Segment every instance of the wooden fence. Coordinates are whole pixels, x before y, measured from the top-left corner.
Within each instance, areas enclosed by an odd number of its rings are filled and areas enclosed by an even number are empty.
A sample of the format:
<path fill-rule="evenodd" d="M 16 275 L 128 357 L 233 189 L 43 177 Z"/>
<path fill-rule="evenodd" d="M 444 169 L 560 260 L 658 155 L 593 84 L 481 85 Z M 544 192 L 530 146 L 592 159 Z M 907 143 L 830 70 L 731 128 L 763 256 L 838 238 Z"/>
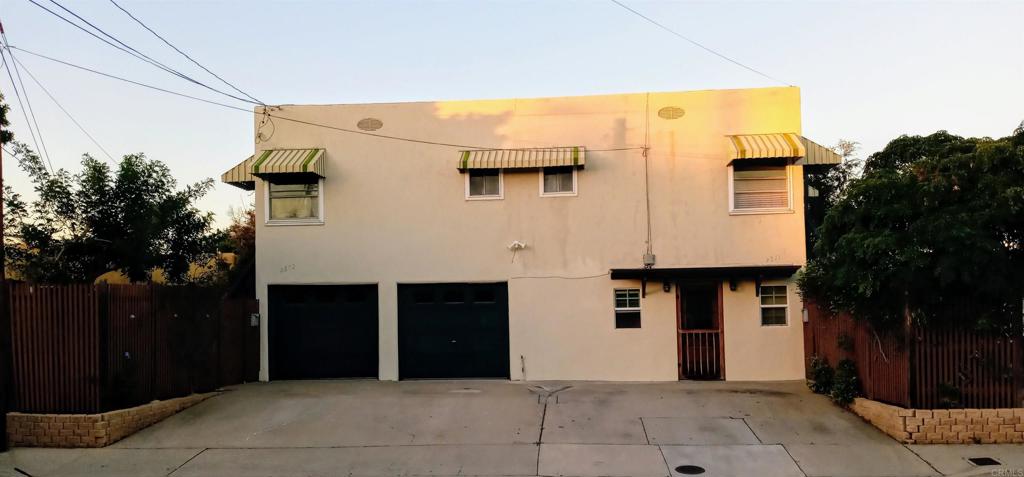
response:
<path fill-rule="evenodd" d="M 259 332 L 250 325 L 249 315 L 256 311 L 255 300 L 222 300 L 220 290 L 200 287 L 144 285 L 50 285 L 11 283 L 8 288 L 13 364 L 13 383 L 12 410 L 37 413 L 92 413 L 133 406 L 156 399 L 163 399 L 212 390 L 220 386 L 255 379 L 256 364 L 251 351 Z"/>
<path fill-rule="evenodd" d="M 816 356 L 824 358 L 833 366 L 846 357 L 856 362 L 862 393 L 867 398 L 905 407 L 923 409 L 953 407 L 987 408 L 1020 407 L 1024 404 L 1024 343 L 1019 326 L 1013 327 L 1013 332 L 985 333 L 950 327 L 915 328 L 903 333 L 877 333 L 867 324 L 844 315 L 832 316 L 811 303 L 807 303 L 808 320 L 805 324 L 805 355 L 808 360 Z"/>

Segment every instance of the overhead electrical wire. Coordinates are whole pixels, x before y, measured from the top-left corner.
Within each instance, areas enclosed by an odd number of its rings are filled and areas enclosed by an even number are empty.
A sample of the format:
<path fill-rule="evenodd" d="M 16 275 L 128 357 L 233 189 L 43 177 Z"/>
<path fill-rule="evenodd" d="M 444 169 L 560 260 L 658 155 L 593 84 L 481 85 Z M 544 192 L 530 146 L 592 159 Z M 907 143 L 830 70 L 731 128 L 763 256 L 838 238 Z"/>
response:
<path fill-rule="evenodd" d="M 26 122 L 26 126 L 29 130 L 29 132 L 37 151 L 43 152 L 48 166 L 52 173 L 53 168 L 48 155 L 45 154 L 45 147 L 40 149 L 40 141 L 42 138 L 42 132 L 38 130 L 38 140 L 37 135 L 38 124 L 33 128 L 34 122 L 29 119 L 30 108 L 26 108 L 22 100 L 22 95 L 11 71 L 15 69 L 13 53 L 8 46 L 6 51 L 0 50 L 0 55 L 5 53 L 11 57 L 11 61 L 9 64 L 4 56 L 3 61 L 9 78 L 23 116 Z M 0 38 L 4 47 L 8 45 L 5 34 L 0 26 Z M 25 93 L 25 102 L 28 102 L 27 90 Z M 34 120 L 34 114 L 32 116 Z"/>
<path fill-rule="evenodd" d="M 7 48 L 11 50 L 17 50 L 33 56 L 45 59 L 74 68 L 90 72 L 99 75 L 147 88 L 190 99 L 227 108 L 251 113 L 251 111 L 245 108 L 218 102 L 153 86 L 96 70 L 30 51 L 10 44 Z"/>
<path fill-rule="evenodd" d="M 54 16 L 112 47 L 132 56 L 168 73 L 209 90 L 236 100 L 247 103 L 258 104 L 262 103 L 234 95 L 205 84 L 150 57 L 118 39 L 54 0 L 49 1 L 94 29 L 101 34 L 113 40 L 116 44 L 102 37 L 34 0 L 28 0 L 29 2 Z"/>
<path fill-rule="evenodd" d="M 788 86 L 793 86 L 787 82 L 774 77 L 740 62 L 682 34 L 630 7 L 618 0 L 610 0 L 611 2 L 632 13 L 663 30 L 677 37 L 722 59 L 768 79 Z"/>
<path fill-rule="evenodd" d="M 489 146 L 480 146 L 388 135 L 346 128 L 320 123 L 281 116 L 267 112 L 267 108 L 273 108 L 273 106 L 265 106 L 263 114 L 276 119 L 348 133 L 374 137 L 384 139 L 431 145 L 480 150 L 497 149 Z M 9 44 L 8 48 L 74 68 L 161 92 L 247 113 L 254 114 L 252 110 L 181 93 L 150 85 L 68 62 L 18 47 Z M 610 148 L 586 149 L 591 152 L 602 152 L 640 150 L 645 148 L 628 146 Z M 550 149 L 544 147 L 522 148 L 523 149 Z"/>
<path fill-rule="evenodd" d="M 38 86 L 53 102 L 78 128 L 84 135 L 88 137 L 93 144 L 103 152 L 112 163 L 117 163 L 113 157 L 71 114 L 47 89 L 31 72 L 21 61 L 15 58 L 14 60 Z"/>
<path fill-rule="evenodd" d="M 263 102 L 252 96 L 221 77 L 194 59 L 155 31 L 126 9 L 119 4 L 114 0 L 109 0 L 112 4 L 141 26 L 194 64 L 236 91 L 245 96 L 260 104 L 264 104 Z"/>

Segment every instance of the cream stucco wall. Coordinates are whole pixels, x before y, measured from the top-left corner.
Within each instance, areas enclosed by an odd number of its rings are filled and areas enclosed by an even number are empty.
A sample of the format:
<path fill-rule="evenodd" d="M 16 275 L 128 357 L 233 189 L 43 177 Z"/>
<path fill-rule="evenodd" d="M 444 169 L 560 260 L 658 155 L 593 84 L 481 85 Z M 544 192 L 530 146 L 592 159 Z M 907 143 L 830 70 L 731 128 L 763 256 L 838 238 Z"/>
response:
<path fill-rule="evenodd" d="M 611 290 L 628 284 L 601 276 L 611 268 L 639 267 L 646 246 L 644 159 L 640 150 L 608 151 L 643 146 L 646 122 L 650 128 L 649 175 L 652 243 L 659 267 L 804 264 L 802 184 L 798 166 L 792 166 L 793 213 L 762 215 L 729 215 L 726 135 L 800 131 L 800 97 L 798 88 L 752 89 L 511 100 L 349 105 L 282 106 L 271 111 L 277 117 L 261 127 L 262 115 L 256 112 L 257 149 L 325 147 L 324 225 L 283 226 L 265 225 L 264 182 L 257 180 L 257 291 L 263 318 L 262 379 L 267 379 L 267 284 L 376 283 L 379 289 L 380 379 L 397 379 L 397 283 L 509 281 L 511 377 L 520 380 L 523 360 L 527 379 L 676 380 L 675 295 L 662 293 L 659 283 L 649 287 L 640 330 L 615 330 Z M 539 197 L 538 172 L 505 172 L 503 200 L 465 201 L 464 176 L 457 171 L 458 148 L 384 139 L 291 122 L 283 117 L 353 129 L 360 118 L 379 118 L 385 125 L 375 133 L 490 148 L 586 146 L 586 168 L 579 173 L 577 197 Z M 726 372 L 729 379 L 798 379 L 804 374 L 788 361 L 801 353 L 800 327 L 793 322 L 787 332 L 755 329 L 745 324 L 745 308 L 757 306 L 753 293 L 726 292 Z M 749 352 L 766 347 L 785 353 L 787 365 L 778 367 Z M 673 121 L 659 118 L 655 112 L 666 105 L 684 108 L 686 115 Z M 529 244 L 513 258 L 507 246 L 515 239 Z"/>
<path fill-rule="evenodd" d="M 760 319 L 760 300 L 755 296 L 755 283 L 751 281 L 739 282 L 735 291 L 730 291 L 727 283 L 723 284 L 724 331 L 726 374 L 726 380 L 743 381 L 804 379 L 804 371 L 802 303 L 794 280 L 783 280 L 765 281 L 764 285 L 786 285 L 788 292 L 787 324 L 783 326 L 762 326 Z"/>

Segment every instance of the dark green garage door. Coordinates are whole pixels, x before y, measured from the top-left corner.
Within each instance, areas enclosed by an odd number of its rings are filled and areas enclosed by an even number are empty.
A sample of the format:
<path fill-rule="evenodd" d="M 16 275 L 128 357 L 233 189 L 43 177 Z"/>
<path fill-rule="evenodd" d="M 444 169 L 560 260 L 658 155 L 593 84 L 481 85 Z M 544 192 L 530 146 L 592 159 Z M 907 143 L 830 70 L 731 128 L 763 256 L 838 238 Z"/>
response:
<path fill-rule="evenodd" d="M 378 377 L 378 297 L 376 285 L 271 285 L 268 290 L 270 379 L 310 379 Z"/>
<path fill-rule="evenodd" d="M 469 284 L 465 283 L 447 283 L 443 284 L 411 284 L 398 286 L 399 354 L 399 374 L 401 379 L 416 378 L 509 378 L 508 296 L 506 283 Z"/>

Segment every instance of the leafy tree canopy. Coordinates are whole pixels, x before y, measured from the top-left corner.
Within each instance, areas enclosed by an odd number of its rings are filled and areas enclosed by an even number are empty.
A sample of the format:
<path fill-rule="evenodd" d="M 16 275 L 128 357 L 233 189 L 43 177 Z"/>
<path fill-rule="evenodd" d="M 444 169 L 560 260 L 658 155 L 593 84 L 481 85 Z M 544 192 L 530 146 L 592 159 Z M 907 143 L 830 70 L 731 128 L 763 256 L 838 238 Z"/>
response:
<path fill-rule="evenodd" d="M 919 322 L 958 320 L 981 327 L 997 325 L 1019 305 L 1024 287 L 1024 129 L 1018 128 L 1012 136 L 999 139 L 958 137 L 943 131 L 927 136 L 901 136 L 865 161 L 862 177 L 851 180 L 833 202 L 820 229 L 814 253 L 799 283 L 804 295 L 835 311 L 848 312 L 882 327 L 902 324 L 908 317 Z"/>
<path fill-rule="evenodd" d="M 4 96 L 0 93 L 0 144 L 6 144 L 13 140 L 13 133 L 7 129 L 9 125 L 9 121 L 7 115 L 9 112 L 9 106 L 3 102 Z"/>
<path fill-rule="evenodd" d="M 187 280 L 190 264 L 209 261 L 216 252 L 216 234 L 211 232 L 212 214 L 199 211 L 194 204 L 212 188 L 214 182 L 209 179 L 179 189 L 167 166 L 159 161 L 146 159 L 143 154 L 127 155 L 114 167 L 87 155 L 83 155 L 81 172 L 74 174 L 63 169 L 51 173 L 36 154 L 23 144 L 14 142 L 14 148 L 20 166 L 29 176 L 38 198 L 30 203 L 8 186 L 4 188 L 6 249 L 8 266 L 26 280 L 57 283 L 90 282 L 106 271 L 120 270 L 133 282 L 149 281 L 153 268 L 162 268 L 169 283 L 179 283 Z"/>

